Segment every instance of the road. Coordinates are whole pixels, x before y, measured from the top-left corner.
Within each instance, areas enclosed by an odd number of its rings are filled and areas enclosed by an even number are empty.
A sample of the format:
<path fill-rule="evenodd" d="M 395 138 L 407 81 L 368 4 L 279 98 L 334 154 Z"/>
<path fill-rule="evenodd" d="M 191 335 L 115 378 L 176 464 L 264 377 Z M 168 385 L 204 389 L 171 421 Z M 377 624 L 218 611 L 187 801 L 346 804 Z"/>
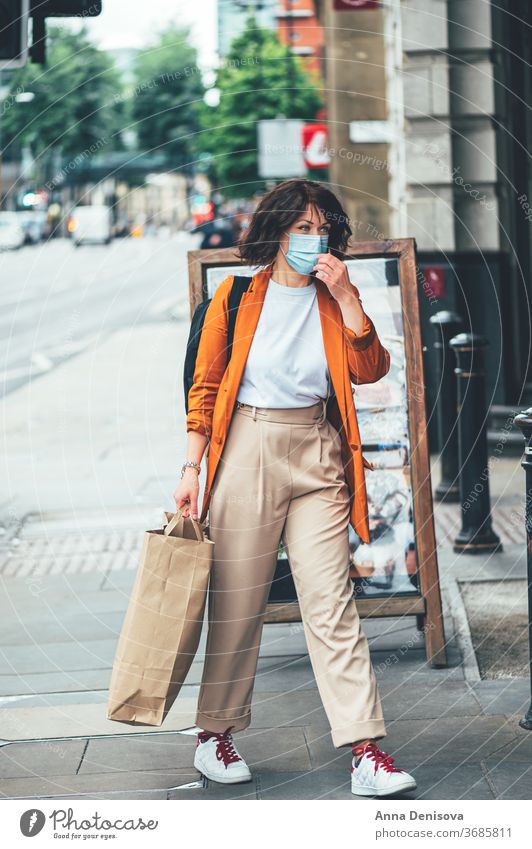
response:
<path fill-rule="evenodd" d="M 197 247 L 197 237 L 179 233 L 169 238 L 157 237 L 116 241 L 109 246 L 86 246 L 78 249 L 61 240 L 0 255 L 0 415 L 2 435 L 0 446 L 0 528 L 15 527 L 30 514 L 80 513 L 153 504 L 172 509 L 172 495 L 186 448 L 186 437 L 182 369 L 189 326 L 187 251 Z"/>
<path fill-rule="evenodd" d="M 188 318 L 188 281 L 185 252 L 196 247 L 198 238 L 182 232 L 173 237 L 117 240 L 107 246 L 89 245 L 76 248 L 67 240 L 61 239 L 0 254 L 0 397 L 60 365 L 65 360 L 106 338 L 109 333 L 121 327 L 131 327 L 148 322 L 168 320 L 170 316 Z"/>

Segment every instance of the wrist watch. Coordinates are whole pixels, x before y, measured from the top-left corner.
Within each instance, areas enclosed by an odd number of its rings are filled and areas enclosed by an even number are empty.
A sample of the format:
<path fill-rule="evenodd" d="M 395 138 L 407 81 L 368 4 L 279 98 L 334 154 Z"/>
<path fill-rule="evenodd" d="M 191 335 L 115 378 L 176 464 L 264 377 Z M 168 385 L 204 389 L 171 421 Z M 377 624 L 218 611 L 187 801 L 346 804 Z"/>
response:
<path fill-rule="evenodd" d="M 196 468 L 196 469 L 198 473 L 199 474 L 201 470 L 200 464 L 194 461 L 186 461 L 181 468 L 181 478 L 183 477 L 185 470 L 187 467 L 191 467 Z"/>

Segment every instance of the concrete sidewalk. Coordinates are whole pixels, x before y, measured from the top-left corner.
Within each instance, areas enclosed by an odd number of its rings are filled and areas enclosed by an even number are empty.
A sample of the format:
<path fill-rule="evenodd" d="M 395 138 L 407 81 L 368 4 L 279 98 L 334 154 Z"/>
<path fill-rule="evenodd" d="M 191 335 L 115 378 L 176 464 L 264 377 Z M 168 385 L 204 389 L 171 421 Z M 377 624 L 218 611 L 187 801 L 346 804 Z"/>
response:
<path fill-rule="evenodd" d="M 171 498 L 183 452 L 182 355 L 188 327 L 184 319 L 117 331 L 90 350 L 8 396 L 1 404 L 6 446 L 0 469 L 7 491 L 0 510 L 0 647 L 0 795 L 6 798 L 354 798 L 349 791 L 350 751 L 334 749 L 310 665 L 301 625 L 265 625 L 250 728 L 237 737 L 239 747 L 253 769 L 253 783 L 231 787 L 203 783 L 193 769 L 193 726 L 205 635 L 187 681 L 162 730 L 132 728 L 105 720 L 105 709 L 112 659 L 135 573 L 143 530 L 161 526 L 162 509 L 172 509 Z M 480 558 L 452 554 L 452 541 L 461 523 L 457 506 L 434 505 L 449 668 L 435 670 L 426 665 L 423 638 L 412 619 L 382 619 L 364 622 L 384 703 L 388 734 L 381 745 L 417 777 L 419 789 L 408 798 L 532 798 L 532 736 L 517 726 L 530 701 L 527 663 L 525 534 L 523 517 L 524 475 L 518 460 L 501 457 L 492 469 L 491 485 L 494 525 L 503 542 L 504 552 Z M 438 483 L 438 462 L 433 458 L 432 481 Z"/>
<path fill-rule="evenodd" d="M 136 568 L 143 528 L 160 526 L 160 510 L 139 509 L 85 514 L 74 522 L 69 514 L 31 517 L 3 540 L 0 561 L 3 584 L 0 641 L 2 646 L 0 718 L 3 742 L 0 752 L 0 793 L 3 798 L 155 798 L 159 799 L 308 798 L 354 799 L 349 790 L 350 751 L 334 749 L 309 661 L 301 624 L 264 626 L 250 728 L 237 736 L 238 745 L 253 771 L 252 783 L 226 787 L 202 780 L 192 767 L 195 740 L 192 729 L 205 640 L 205 628 L 198 657 L 163 729 L 133 728 L 105 720 L 105 706 L 113 654 Z M 415 772 L 419 788 L 407 798 L 434 799 L 532 798 L 532 736 L 517 726 L 531 699 L 528 677 L 480 678 L 461 585 L 489 581 L 495 595 L 506 582 L 523 582 L 526 571 L 524 546 L 515 544 L 494 557 L 457 557 L 445 543 L 438 548 L 449 662 L 448 669 L 432 669 L 426 664 L 423 638 L 412 619 L 383 619 L 364 622 L 383 699 L 388 733 L 382 744 L 404 768 Z"/>

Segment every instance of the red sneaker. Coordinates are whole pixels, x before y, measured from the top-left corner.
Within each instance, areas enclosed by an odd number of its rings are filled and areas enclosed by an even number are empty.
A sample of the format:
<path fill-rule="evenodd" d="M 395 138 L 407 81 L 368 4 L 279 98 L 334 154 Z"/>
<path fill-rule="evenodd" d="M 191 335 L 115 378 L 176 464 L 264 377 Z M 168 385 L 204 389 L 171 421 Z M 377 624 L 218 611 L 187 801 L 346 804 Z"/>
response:
<path fill-rule="evenodd" d="M 394 759 L 385 752 L 379 749 L 374 741 L 361 746 L 352 746 L 353 755 L 351 771 L 351 792 L 356 795 L 369 796 L 386 796 L 415 789 L 417 785 L 415 779 L 405 771 L 393 765 Z M 361 755 L 360 759 L 357 764 L 357 758 Z"/>
<path fill-rule="evenodd" d="M 247 765 L 236 749 L 230 731 L 232 726 L 222 733 L 218 733 L 202 731 L 198 733 L 194 762 L 195 768 L 209 779 L 222 783 L 238 783 L 251 780 L 251 773 Z"/>

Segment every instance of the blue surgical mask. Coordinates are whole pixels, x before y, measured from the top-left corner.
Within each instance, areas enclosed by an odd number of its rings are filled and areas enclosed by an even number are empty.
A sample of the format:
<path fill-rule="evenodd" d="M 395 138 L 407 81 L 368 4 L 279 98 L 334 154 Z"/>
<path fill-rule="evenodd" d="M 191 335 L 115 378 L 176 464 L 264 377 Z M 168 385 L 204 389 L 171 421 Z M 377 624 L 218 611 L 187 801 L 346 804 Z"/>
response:
<path fill-rule="evenodd" d="M 323 235 L 301 234 L 289 233 L 288 251 L 283 253 L 289 265 L 297 272 L 301 274 L 311 274 L 316 264 L 318 255 L 327 251 L 329 235 Z"/>

